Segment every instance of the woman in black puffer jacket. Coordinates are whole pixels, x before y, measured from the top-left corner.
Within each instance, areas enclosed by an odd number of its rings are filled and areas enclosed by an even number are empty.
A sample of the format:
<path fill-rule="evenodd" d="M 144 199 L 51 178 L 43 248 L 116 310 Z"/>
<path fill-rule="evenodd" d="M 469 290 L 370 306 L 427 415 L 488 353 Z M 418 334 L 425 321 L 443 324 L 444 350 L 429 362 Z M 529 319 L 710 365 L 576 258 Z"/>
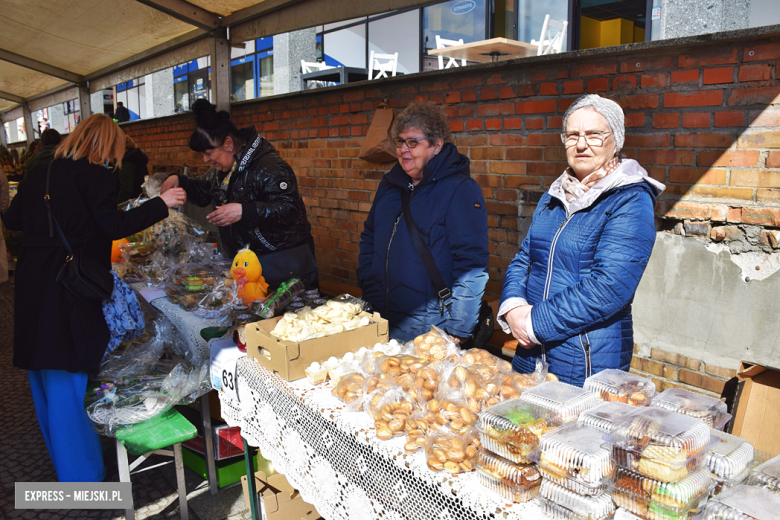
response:
<path fill-rule="evenodd" d="M 301 278 L 308 287 L 317 287 L 318 280 L 311 229 L 293 170 L 276 152 L 274 147 L 252 127 L 238 130 L 233 124 L 227 111 L 217 112 L 215 107 L 206 100 L 197 100 L 193 106 L 197 127 L 190 139 L 190 148 L 203 154 L 204 161 L 215 166 L 204 176 L 197 179 L 172 174 L 162 185 L 162 193 L 175 186 L 184 188 L 190 201 L 202 207 L 214 204 L 217 208 L 206 217 L 217 226 L 225 253 L 231 257 L 246 245 L 257 254 L 263 267 L 263 276 L 272 287 L 293 277 Z"/>

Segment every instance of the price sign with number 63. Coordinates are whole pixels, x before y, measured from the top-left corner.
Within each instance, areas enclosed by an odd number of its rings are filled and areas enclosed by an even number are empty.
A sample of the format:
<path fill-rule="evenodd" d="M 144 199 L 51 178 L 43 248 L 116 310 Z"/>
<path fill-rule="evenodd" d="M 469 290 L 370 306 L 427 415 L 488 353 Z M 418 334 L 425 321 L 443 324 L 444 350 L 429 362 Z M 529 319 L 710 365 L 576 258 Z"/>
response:
<path fill-rule="evenodd" d="M 221 366 L 221 390 L 227 394 L 232 399 L 239 402 L 238 393 L 237 372 L 236 359 L 229 359 Z"/>

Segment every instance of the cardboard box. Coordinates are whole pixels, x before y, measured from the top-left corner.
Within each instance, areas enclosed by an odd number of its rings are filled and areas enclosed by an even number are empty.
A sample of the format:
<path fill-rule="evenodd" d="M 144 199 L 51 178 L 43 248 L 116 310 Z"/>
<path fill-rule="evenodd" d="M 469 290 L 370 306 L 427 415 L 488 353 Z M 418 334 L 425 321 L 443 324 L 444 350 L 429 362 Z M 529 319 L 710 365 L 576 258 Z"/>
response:
<path fill-rule="evenodd" d="M 243 443 L 240 427 L 233 427 L 225 425 L 221 425 L 212 427 L 213 438 L 215 453 L 215 460 L 221 460 L 242 455 L 244 454 Z M 188 441 L 183 442 L 182 445 L 202 455 L 205 454 L 205 444 L 203 435 L 199 435 Z"/>
<path fill-rule="evenodd" d="M 282 316 L 246 325 L 247 356 L 265 368 L 276 373 L 285 380 L 292 381 L 306 377 L 305 370 L 311 363 L 318 362 L 333 356 L 339 357 L 348 352 L 353 352 L 362 347 L 369 347 L 378 342 L 383 343 L 389 341 L 388 322 L 377 313 L 371 314 L 363 312 L 359 316 L 367 316 L 373 321 L 369 325 L 352 330 L 299 343 L 282 340 L 270 334 Z"/>
<path fill-rule="evenodd" d="M 755 449 L 775 455 L 780 454 L 780 371 L 742 361 L 737 376 L 738 382 L 733 412 L 734 418 L 731 433 L 751 442 Z"/>
<path fill-rule="evenodd" d="M 299 493 L 292 487 L 284 476 L 280 474 L 275 474 L 268 477 L 261 470 L 255 473 L 255 483 L 258 512 L 263 520 L 318 520 L 320 516 L 312 505 L 304 502 Z M 243 475 L 241 479 L 245 501 L 248 510 L 250 507 L 247 477 Z"/>

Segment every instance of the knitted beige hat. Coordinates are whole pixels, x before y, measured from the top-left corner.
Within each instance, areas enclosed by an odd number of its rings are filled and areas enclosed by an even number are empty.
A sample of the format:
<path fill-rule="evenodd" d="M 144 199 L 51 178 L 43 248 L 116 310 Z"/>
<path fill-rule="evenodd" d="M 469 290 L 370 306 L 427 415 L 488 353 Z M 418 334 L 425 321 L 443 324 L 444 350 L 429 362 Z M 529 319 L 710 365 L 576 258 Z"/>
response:
<path fill-rule="evenodd" d="M 581 96 L 568 108 L 563 117 L 563 128 L 565 132 L 567 120 L 572 113 L 578 109 L 587 107 L 591 107 L 606 119 L 612 131 L 617 146 L 616 153 L 622 149 L 625 138 L 625 117 L 622 108 L 615 102 L 611 100 L 595 94 Z"/>

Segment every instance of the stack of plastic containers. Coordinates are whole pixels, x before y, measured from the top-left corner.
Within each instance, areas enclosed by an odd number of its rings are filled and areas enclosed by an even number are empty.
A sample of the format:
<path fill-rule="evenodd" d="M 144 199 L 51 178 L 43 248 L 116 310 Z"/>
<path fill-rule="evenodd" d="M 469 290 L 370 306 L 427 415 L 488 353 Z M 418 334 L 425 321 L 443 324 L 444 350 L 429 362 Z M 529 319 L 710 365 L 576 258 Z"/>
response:
<path fill-rule="evenodd" d="M 588 518 L 594 520 L 605 518 L 614 512 L 614 505 L 607 487 L 614 470 L 614 466 L 610 458 L 610 450 L 603 445 L 602 432 L 572 422 L 549 432 L 542 437 L 538 448 L 528 456 L 536 462 L 543 477 L 540 501 L 544 510 L 553 518 L 567 519 Z"/>
<path fill-rule="evenodd" d="M 477 467 L 478 476 L 482 484 L 512 501 L 523 502 L 533 499 L 539 492 L 541 477 L 536 466 L 527 456 L 538 446 L 542 432 L 550 428 L 549 421 L 533 408 L 517 399 L 512 399 L 493 406 L 480 413 L 477 425 L 481 443 L 480 455 Z"/>
<path fill-rule="evenodd" d="M 576 420 L 581 413 L 600 404 L 595 394 L 581 388 L 561 382 L 545 382 L 538 386 L 525 391 L 519 399 L 519 401 L 526 403 L 540 416 L 548 419 L 552 425 L 557 426 Z"/>
<path fill-rule="evenodd" d="M 701 421 L 678 413 L 652 407 L 641 407 L 614 421 L 611 431 L 604 437 L 611 446 L 611 458 L 617 467 L 611 486 L 614 500 L 620 507 L 649 520 L 683 520 L 693 515 L 708 497 L 711 480 L 709 468 L 704 464 L 708 451 L 717 440 L 711 438 L 710 428 Z"/>
<path fill-rule="evenodd" d="M 607 402 L 585 411 L 579 415 L 577 423 L 600 431 L 608 434 L 615 419 L 622 417 L 635 409 L 633 406 L 618 402 Z"/>
<path fill-rule="evenodd" d="M 712 428 L 721 430 L 733 416 L 727 412 L 727 407 L 725 403 L 717 399 L 684 389 L 678 388 L 670 388 L 655 397 L 651 402 L 650 406 L 680 413 L 699 419 Z"/>
<path fill-rule="evenodd" d="M 754 450 L 752 445 L 744 439 L 713 429 L 711 433 L 712 437 L 720 439 L 707 454 L 706 463 L 712 475 L 714 485 L 711 492 L 711 496 L 717 495 L 723 491 L 741 483 L 747 479 L 754 456 Z"/>
<path fill-rule="evenodd" d="M 751 470 L 747 483 L 748 485 L 761 487 L 770 491 L 780 494 L 780 456 L 776 456 Z"/>
<path fill-rule="evenodd" d="M 738 485 L 710 500 L 703 515 L 703 520 L 776 520 L 780 515 L 780 496 L 766 489 L 744 485 Z"/>
<path fill-rule="evenodd" d="M 595 393 L 601 401 L 625 403 L 634 406 L 647 406 L 656 394 L 656 388 L 652 381 L 646 378 L 620 370 L 612 369 L 606 369 L 586 379 L 582 389 Z"/>
<path fill-rule="evenodd" d="M 168 279 L 166 283 L 166 292 L 170 299 L 179 305 L 185 310 L 189 311 L 197 309 L 199 302 L 211 292 L 220 274 L 220 269 L 192 263 L 188 264 L 179 264 L 172 267 L 168 274 Z"/>

